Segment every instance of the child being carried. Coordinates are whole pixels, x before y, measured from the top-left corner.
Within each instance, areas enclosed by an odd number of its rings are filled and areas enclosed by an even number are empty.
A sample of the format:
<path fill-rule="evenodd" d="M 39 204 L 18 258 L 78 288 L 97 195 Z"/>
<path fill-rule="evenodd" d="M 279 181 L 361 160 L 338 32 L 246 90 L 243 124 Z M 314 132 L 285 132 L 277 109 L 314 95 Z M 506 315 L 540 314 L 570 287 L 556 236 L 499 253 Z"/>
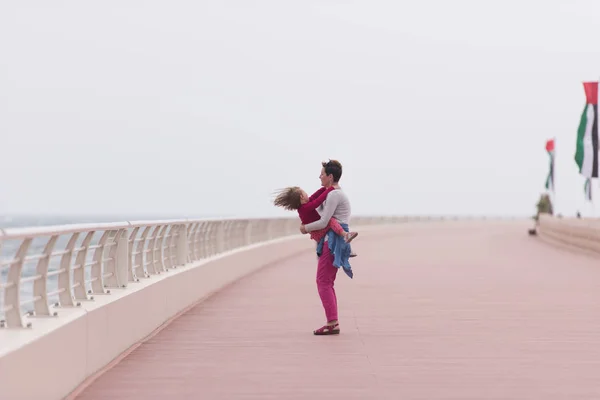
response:
<path fill-rule="evenodd" d="M 316 210 L 325 200 L 328 194 L 336 188 L 332 187 L 326 188 L 322 187 L 309 197 L 306 192 L 299 187 L 295 186 L 282 189 L 279 191 L 274 201 L 274 205 L 289 210 L 297 210 L 301 221 L 304 225 L 320 220 L 320 215 Z M 356 232 L 346 232 L 335 218 L 331 218 L 325 228 L 310 232 L 310 238 L 318 242 L 323 238 L 330 229 L 338 235 L 343 237 L 345 242 L 349 243 L 359 234 Z M 356 256 L 355 252 L 351 252 L 350 257 Z"/>

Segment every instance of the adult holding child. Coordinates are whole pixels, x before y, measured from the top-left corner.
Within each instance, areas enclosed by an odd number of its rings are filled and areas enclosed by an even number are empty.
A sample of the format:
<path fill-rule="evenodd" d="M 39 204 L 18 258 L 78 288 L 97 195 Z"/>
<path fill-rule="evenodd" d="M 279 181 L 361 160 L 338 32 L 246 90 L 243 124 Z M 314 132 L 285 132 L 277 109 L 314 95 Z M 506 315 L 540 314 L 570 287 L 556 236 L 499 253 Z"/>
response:
<path fill-rule="evenodd" d="M 352 278 L 353 274 L 349 263 L 350 249 L 349 243 L 345 242 L 342 237 L 330 230 L 317 245 L 318 264 L 316 280 L 318 292 L 325 311 L 327 323 L 322 327 L 312 332 L 316 335 L 340 334 L 337 300 L 334 285 L 338 269 L 335 265 L 342 267 L 347 275 Z M 327 189 L 332 187 L 336 189 L 329 192 L 324 202 L 317 209 L 321 219 L 314 222 L 300 226 L 300 231 L 304 234 L 325 228 L 328 224 L 331 218 L 336 219 L 345 231 L 349 231 L 348 225 L 351 217 L 351 207 L 350 202 L 346 194 L 339 185 L 342 174 L 342 164 L 336 160 L 330 160 L 322 163 L 320 178 L 322 186 Z"/>

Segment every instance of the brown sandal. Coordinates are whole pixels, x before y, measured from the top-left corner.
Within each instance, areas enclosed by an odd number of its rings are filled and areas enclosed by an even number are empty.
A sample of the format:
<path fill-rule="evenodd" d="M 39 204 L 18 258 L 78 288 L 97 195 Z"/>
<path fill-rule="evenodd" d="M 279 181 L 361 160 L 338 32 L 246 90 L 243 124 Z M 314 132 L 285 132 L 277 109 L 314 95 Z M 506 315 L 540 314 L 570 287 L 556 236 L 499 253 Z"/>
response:
<path fill-rule="evenodd" d="M 326 325 L 318 329 L 313 332 L 314 335 L 328 335 L 339 334 L 340 332 L 339 324 L 334 324 L 336 325 Z"/>
<path fill-rule="evenodd" d="M 345 239 L 346 244 L 347 243 L 350 243 L 352 240 L 358 236 L 358 233 L 356 232 L 349 232 Z"/>

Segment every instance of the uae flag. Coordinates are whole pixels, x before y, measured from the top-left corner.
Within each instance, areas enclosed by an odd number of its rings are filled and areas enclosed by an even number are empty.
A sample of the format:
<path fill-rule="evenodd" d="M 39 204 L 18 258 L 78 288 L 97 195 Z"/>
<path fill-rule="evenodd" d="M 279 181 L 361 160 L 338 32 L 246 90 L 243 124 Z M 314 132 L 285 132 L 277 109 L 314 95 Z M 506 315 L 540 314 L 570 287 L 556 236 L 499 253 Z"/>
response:
<path fill-rule="evenodd" d="M 598 178 L 598 96 L 598 82 L 583 82 L 586 98 L 586 104 L 582 114 L 578 130 L 575 158 L 580 174 L 587 178 Z"/>
<path fill-rule="evenodd" d="M 592 193 L 591 178 L 587 178 L 585 182 L 584 189 L 585 195 L 585 199 L 588 201 L 592 201 Z"/>
<path fill-rule="evenodd" d="M 548 154 L 550 159 L 549 170 L 548 175 L 546 181 L 545 188 L 550 191 L 554 192 L 554 160 L 555 150 L 554 146 L 555 144 L 554 139 L 546 141 L 546 150 Z"/>

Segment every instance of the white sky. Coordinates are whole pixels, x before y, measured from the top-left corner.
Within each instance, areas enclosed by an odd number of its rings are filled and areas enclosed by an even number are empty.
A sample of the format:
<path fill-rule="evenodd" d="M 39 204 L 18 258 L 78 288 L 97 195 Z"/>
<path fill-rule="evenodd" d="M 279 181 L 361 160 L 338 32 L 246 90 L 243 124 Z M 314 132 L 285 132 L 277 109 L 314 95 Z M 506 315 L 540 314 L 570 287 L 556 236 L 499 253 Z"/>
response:
<path fill-rule="evenodd" d="M 354 214 L 446 214 L 531 215 L 545 180 L 549 161 L 544 149 L 546 138 L 557 137 L 557 209 L 568 216 L 583 206 L 583 182 L 573 161 L 577 126 L 585 100 L 581 81 L 600 77 L 600 0 L 475 0 L 253 1 L 131 0 L 105 1 L 0 1 L 0 214 L 30 213 L 222 215 L 233 216 L 290 215 L 270 205 L 273 189 L 298 184 L 308 191 L 317 190 L 321 159 L 336 158 L 344 164 L 343 187 L 351 198 Z"/>

